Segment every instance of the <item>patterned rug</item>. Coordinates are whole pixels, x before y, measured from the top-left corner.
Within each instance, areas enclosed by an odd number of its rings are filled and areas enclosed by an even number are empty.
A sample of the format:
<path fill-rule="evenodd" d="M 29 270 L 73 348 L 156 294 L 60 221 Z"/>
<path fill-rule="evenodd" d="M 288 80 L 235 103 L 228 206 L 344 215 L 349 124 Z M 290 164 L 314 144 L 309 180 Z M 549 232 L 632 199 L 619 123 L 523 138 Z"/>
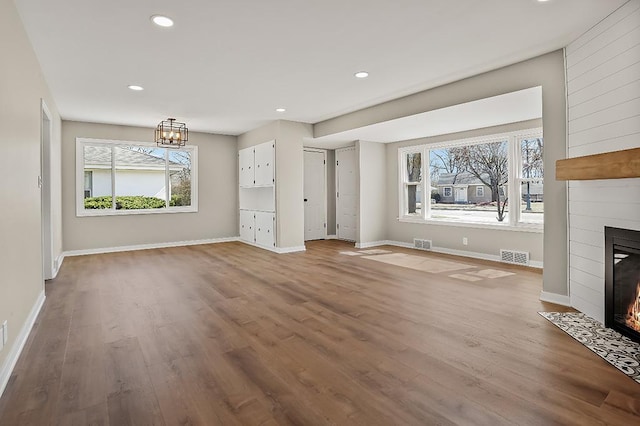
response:
<path fill-rule="evenodd" d="M 600 323 L 582 313 L 576 312 L 539 312 L 539 314 L 588 348 L 635 381 L 640 383 L 640 345 L 610 328 L 606 328 Z"/>

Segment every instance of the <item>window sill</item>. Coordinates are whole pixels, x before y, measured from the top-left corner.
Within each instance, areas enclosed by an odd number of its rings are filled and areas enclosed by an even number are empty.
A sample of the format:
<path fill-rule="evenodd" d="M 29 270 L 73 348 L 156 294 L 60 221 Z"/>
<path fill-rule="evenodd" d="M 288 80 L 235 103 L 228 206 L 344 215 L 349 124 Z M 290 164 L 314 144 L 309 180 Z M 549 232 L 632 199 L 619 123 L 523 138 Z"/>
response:
<path fill-rule="evenodd" d="M 158 214 L 190 213 L 197 213 L 198 211 L 197 207 L 191 206 L 192 207 L 178 208 L 145 209 L 134 210 L 136 209 L 128 210 L 118 210 L 96 209 L 84 210 L 76 212 L 76 217 L 89 217 L 112 216 L 126 216 L 135 215 Z"/>
<path fill-rule="evenodd" d="M 401 217 L 397 220 L 402 223 L 428 224 L 429 225 L 448 226 L 470 228 L 487 229 L 509 231 L 535 233 L 544 233 L 544 224 L 520 224 L 516 225 L 483 223 L 459 222 L 447 220 L 429 219 L 425 219 L 418 217 Z"/>

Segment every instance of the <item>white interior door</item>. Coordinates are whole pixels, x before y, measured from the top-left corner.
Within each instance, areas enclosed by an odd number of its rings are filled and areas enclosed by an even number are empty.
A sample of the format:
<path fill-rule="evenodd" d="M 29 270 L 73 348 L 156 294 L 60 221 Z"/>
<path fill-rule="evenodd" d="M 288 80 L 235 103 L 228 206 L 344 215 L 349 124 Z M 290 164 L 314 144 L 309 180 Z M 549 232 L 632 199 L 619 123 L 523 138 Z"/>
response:
<path fill-rule="evenodd" d="M 304 150 L 304 207 L 305 233 L 304 237 L 305 241 L 310 240 L 325 239 L 326 233 L 326 152 L 317 150 Z"/>
<path fill-rule="evenodd" d="M 336 150 L 336 211 L 337 238 L 342 239 L 355 241 L 357 233 L 357 175 L 357 169 L 356 152 L 355 147 Z"/>

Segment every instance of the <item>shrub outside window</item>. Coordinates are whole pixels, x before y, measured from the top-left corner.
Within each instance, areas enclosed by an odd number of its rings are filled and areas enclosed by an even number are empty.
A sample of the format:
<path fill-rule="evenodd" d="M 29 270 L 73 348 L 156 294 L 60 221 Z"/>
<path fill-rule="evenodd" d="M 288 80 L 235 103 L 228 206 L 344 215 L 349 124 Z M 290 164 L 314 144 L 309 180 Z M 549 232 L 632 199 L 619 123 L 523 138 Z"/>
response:
<path fill-rule="evenodd" d="M 454 224 L 471 224 L 479 226 L 514 227 L 542 230 L 544 203 L 543 194 L 543 142 L 541 129 L 530 130 L 441 143 L 399 148 L 399 165 L 402 171 L 402 187 L 399 203 L 400 208 L 399 215 L 400 220 L 413 222 L 428 221 L 448 222 Z M 431 203 L 419 203 L 419 208 L 413 209 L 413 193 L 430 193 Z M 415 158 L 426 159 L 419 162 L 421 171 L 412 173 L 425 179 L 410 180 L 410 163 L 416 168 Z M 416 185 L 415 189 L 408 189 Z"/>
<path fill-rule="evenodd" d="M 142 142 L 132 142 L 76 138 L 76 212 L 78 216 L 93 216 L 154 213 L 196 212 L 198 208 L 197 203 L 197 147 L 189 146 L 178 149 L 158 148 L 155 144 Z"/>

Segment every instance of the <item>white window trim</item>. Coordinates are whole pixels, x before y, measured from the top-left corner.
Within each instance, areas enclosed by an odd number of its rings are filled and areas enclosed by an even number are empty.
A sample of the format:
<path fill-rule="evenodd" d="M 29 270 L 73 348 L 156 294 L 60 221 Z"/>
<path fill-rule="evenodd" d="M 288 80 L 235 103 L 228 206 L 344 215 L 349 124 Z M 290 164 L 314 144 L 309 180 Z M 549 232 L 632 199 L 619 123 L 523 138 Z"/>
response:
<path fill-rule="evenodd" d="M 492 223 L 460 222 L 449 219 L 435 219 L 430 217 L 431 209 L 430 203 L 423 203 L 420 215 L 407 215 L 404 206 L 407 196 L 404 178 L 404 159 L 406 154 L 418 152 L 422 153 L 422 174 L 423 178 L 421 183 L 423 194 L 427 194 L 426 189 L 431 187 L 431 175 L 428 169 L 429 165 L 429 151 L 433 149 L 448 148 L 452 147 L 506 141 L 508 142 L 508 159 L 509 163 L 508 182 L 508 196 L 510 200 L 520 200 L 521 196 L 520 190 L 523 179 L 519 177 L 521 173 L 521 155 L 518 143 L 523 139 L 543 137 L 542 128 L 533 128 L 518 131 L 436 143 L 403 147 L 398 149 L 399 191 L 399 199 L 398 222 L 446 225 L 450 226 L 505 230 L 542 233 L 544 229 L 544 224 L 525 222 L 521 221 L 521 208 L 514 209 L 509 208 L 506 221 L 499 223 Z"/>
<path fill-rule="evenodd" d="M 198 150 L 196 145 L 190 145 L 182 148 L 182 150 L 186 150 L 191 152 L 191 182 L 192 186 L 191 197 L 191 205 L 174 207 L 168 206 L 164 208 L 152 209 L 120 210 L 115 210 L 115 205 L 110 209 L 84 209 L 84 146 L 89 145 L 93 146 L 102 145 L 110 147 L 119 146 L 133 146 L 158 147 L 155 143 L 149 142 L 117 140 L 86 138 L 76 138 L 76 187 L 75 191 L 76 207 L 76 217 L 83 217 L 109 216 L 130 215 L 159 214 L 186 213 L 198 212 Z M 111 167 L 112 192 L 115 194 L 115 168 Z M 165 172 L 165 180 L 168 181 L 168 176 Z M 166 188 L 169 188 L 168 183 Z M 165 148 L 168 150 L 172 148 Z"/>

